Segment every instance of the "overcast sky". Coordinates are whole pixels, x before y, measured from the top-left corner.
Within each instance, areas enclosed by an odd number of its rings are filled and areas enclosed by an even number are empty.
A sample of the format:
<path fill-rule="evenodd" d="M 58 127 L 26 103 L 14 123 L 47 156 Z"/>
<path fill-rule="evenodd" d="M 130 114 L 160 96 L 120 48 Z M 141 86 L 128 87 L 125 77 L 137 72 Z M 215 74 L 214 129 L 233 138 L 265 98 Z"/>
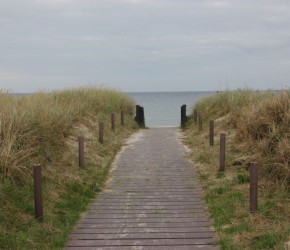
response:
<path fill-rule="evenodd" d="M 228 88 L 249 87 L 257 89 L 277 89 L 290 88 L 290 0 L 284 0 L 80 0 L 0 0 L 0 88 L 17 92 L 28 92 L 89 85 L 103 84 L 126 91 L 175 91 L 220 90 Z"/>

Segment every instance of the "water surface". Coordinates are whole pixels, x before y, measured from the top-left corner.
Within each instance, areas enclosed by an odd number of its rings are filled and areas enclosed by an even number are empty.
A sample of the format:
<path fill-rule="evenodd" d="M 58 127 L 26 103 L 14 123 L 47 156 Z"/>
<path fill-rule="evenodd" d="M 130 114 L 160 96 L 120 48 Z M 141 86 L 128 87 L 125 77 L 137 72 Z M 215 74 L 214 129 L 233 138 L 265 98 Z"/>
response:
<path fill-rule="evenodd" d="M 199 98 L 212 94 L 213 92 L 205 91 L 207 92 L 141 92 L 127 93 L 135 99 L 136 103 L 144 107 L 145 115 L 145 122 L 147 127 L 171 126 L 180 126 L 180 109 L 183 104 L 187 105 L 187 114 L 190 114 L 193 108 L 195 103 Z"/>

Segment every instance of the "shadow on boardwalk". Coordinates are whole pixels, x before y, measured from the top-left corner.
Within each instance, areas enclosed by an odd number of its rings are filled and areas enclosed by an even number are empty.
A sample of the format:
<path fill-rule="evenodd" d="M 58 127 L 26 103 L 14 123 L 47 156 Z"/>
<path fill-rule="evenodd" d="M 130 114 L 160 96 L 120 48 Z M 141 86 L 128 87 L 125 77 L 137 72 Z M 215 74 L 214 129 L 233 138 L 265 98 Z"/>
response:
<path fill-rule="evenodd" d="M 113 165 L 110 178 L 105 189 L 89 207 L 87 211 L 70 234 L 66 249 L 114 249 L 118 250 L 129 249 L 168 249 L 219 249 L 215 246 L 214 231 L 210 226 L 211 222 L 207 215 L 204 204 L 201 198 L 201 189 L 196 172 L 191 163 L 184 158 L 186 151 L 179 141 L 178 136 L 179 128 L 154 128 L 138 132 L 118 156 Z"/>

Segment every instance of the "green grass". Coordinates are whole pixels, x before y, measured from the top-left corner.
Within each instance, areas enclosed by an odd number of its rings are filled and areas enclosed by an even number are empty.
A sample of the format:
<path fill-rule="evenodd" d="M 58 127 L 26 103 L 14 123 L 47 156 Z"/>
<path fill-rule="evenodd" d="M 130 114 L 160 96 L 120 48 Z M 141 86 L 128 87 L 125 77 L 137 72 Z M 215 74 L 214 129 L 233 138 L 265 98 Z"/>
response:
<path fill-rule="evenodd" d="M 1 246 L 7 249 L 61 249 L 65 244 L 67 235 L 69 231 L 78 219 L 80 212 L 84 211 L 91 200 L 96 194 L 96 190 L 95 185 L 86 186 L 79 181 L 73 181 L 68 183 L 64 186 L 57 201 L 49 201 L 49 198 L 44 194 L 44 223 L 42 224 L 36 221 L 33 216 L 34 212 L 34 207 L 32 194 L 33 192 L 32 187 L 33 183 L 30 183 L 30 188 L 22 187 L 15 188 L 15 187 L 9 180 L 5 184 L 4 190 L 10 197 L 5 200 L 10 203 L 10 207 L 6 206 L 6 210 L 2 212 L 2 223 L 0 233 L 0 238 Z M 46 206 L 48 202 L 53 202 L 53 209 L 48 209 Z M 97 174 L 92 178 L 100 178 Z M 20 216 L 25 216 L 22 221 Z"/>
<path fill-rule="evenodd" d="M 258 235 L 253 238 L 251 242 L 251 247 L 254 249 L 272 249 L 277 246 L 281 248 L 279 249 L 283 249 L 284 245 L 280 243 L 283 241 L 284 237 L 283 235 L 275 232 L 271 232 L 259 235 Z"/>
<path fill-rule="evenodd" d="M 248 221 L 241 221 L 241 222 L 235 225 L 232 225 L 224 229 L 223 231 L 228 234 L 235 234 L 241 232 L 248 232 L 253 230 L 254 226 Z"/>
<path fill-rule="evenodd" d="M 225 225 L 231 224 L 235 211 L 236 206 L 245 206 L 245 198 L 242 193 L 234 189 L 233 188 L 233 183 L 226 181 L 225 183 L 219 184 L 221 185 L 210 189 L 206 194 L 205 198 L 209 206 L 210 211 L 214 219 L 214 226 L 217 228 L 221 228 Z"/>
<path fill-rule="evenodd" d="M 67 235 L 79 218 L 80 214 L 102 188 L 104 184 L 114 157 L 124 143 L 124 139 L 128 137 L 137 127 L 133 118 L 134 102 L 126 95 L 114 89 L 96 88 L 91 87 L 46 93 L 38 93 L 24 97 L 12 97 L 3 93 L 0 99 L 0 135 L 1 139 L 0 148 L 0 249 L 62 249 L 67 239 Z M 42 163 L 42 178 L 44 217 L 44 223 L 37 222 L 34 217 L 34 208 L 32 167 L 34 163 Z M 78 138 L 81 134 L 85 137 L 85 167 L 81 169 L 78 166 Z M 125 127 L 121 126 L 117 118 L 115 134 L 110 129 L 110 116 L 113 111 L 118 118 L 122 109 L 125 113 Z M 98 121 L 103 121 L 105 125 L 105 135 L 103 145 L 98 142 Z"/>
<path fill-rule="evenodd" d="M 222 250 L 244 250 L 244 248 L 240 247 L 233 243 L 231 238 L 229 237 L 224 237 L 218 241 L 218 243 L 220 246 Z"/>
<path fill-rule="evenodd" d="M 250 177 L 249 172 L 244 172 L 242 173 L 237 173 L 237 175 L 235 177 L 235 182 L 238 184 L 242 184 L 249 183 L 249 181 Z"/>
<path fill-rule="evenodd" d="M 259 208 L 258 212 L 254 215 L 251 215 L 248 210 L 249 203 L 248 198 L 248 194 L 243 186 L 242 191 L 240 184 L 245 185 L 244 178 L 240 179 L 238 176 L 231 181 L 227 180 L 218 184 L 210 185 L 211 188 L 206 189 L 205 199 L 209 207 L 210 213 L 213 219 L 214 225 L 219 233 L 220 237 L 219 243 L 223 249 L 274 249 L 284 249 L 278 247 L 284 245 L 289 235 L 289 223 L 287 223 L 287 207 L 285 211 L 279 211 L 275 206 L 285 200 L 285 192 L 279 197 L 269 200 L 264 198 L 260 199 Z M 242 240 L 237 240 L 237 236 L 242 237 L 245 235 L 251 239 L 250 241 Z M 264 232 L 262 235 L 259 227 L 262 227 Z M 272 233 L 272 227 L 276 228 L 275 233 Z M 272 221 L 271 226 L 263 224 L 268 223 Z M 243 180 L 241 182 L 237 180 Z"/>

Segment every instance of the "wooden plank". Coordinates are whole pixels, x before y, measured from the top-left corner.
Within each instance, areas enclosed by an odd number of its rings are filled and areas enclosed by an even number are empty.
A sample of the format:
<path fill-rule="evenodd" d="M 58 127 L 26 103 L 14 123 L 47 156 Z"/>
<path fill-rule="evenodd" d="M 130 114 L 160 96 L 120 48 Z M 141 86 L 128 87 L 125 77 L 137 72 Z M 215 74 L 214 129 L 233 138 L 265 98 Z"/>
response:
<path fill-rule="evenodd" d="M 83 218 L 82 220 L 83 224 L 90 223 L 102 224 L 103 223 L 112 223 L 116 224 L 123 223 L 131 224 L 138 223 L 177 223 L 204 222 L 210 223 L 210 220 L 207 218 L 169 218 L 171 217 L 164 218 L 160 217 L 152 218 L 146 218 L 140 217 L 135 219 L 130 218 L 116 219 L 102 219 L 96 218 L 98 219 L 92 218 Z"/>
<path fill-rule="evenodd" d="M 201 193 L 194 193 L 189 191 L 187 192 L 180 192 L 168 191 L 168 190 L 163 192 L 157 191 L 159 192 L 155 191 L 157 190 L 149 192 L 141 191 L 134 189 L 128 189 L 122 192 L 115 193 L 110 196 L 104 197 L 99 197 L 100 201 L 104 200 L 129 199 L 134 198 L 138 200 L 146 199 L 149 200 L 156 199 L 165 200 L 169 200 L 174 201 L 174 198 L 179 199 L 176 201 L 181 200 L 197 200 L 197 199 L 201 200 Z"/>
<path fill-rule="evenodd" d="M 215 250 L 220 249 L 216 246 L 212 245 L 175 245 L 173 246 L 146 246 L 146 249 L 141 246 L 106 246 L 98 247 L 97 250 L 143 250 L 141 249 L 148 250 L 200 250 L 198 249 L 205 250 Z M 96 250 L 96 248 L 94 247 L 87 247 L 81 246 L 83 247 L 66 247 L 66 250 Z"/>
<path fill-rule="evenodd" d="M 214 245 L 214 241 L 211 239 L 145 239 L 123 240 L 118 239 L 114 240 L 70 240 L 67 245 L 68 246 L 86 247 L 90 246 L 91 247 L 114 246 L 164 246 L 185 245 Z"/>
<path fill-rule="evenodd" d="M 158 205 L 177 206 L 182 206 L 187 204 L 192 205 L 205 205 L 205 204 L 202 200 L 197 198 L 193 199 L 175 201 L 173 200 L 166 200 L 164 199 L 160 201 L 161 200 L 153 199 L 134 199 L 134 197 L 131 197 L 131 199 L 120 199 L 119 201 L 108 199 L 103 199 L 96 202 L 90 204 L 90 208 L 92 206 L 103 206 L 101 205 L 107 206 L 124 205 L 128 206 L 129 205 Z"/>
<path fill-rule="evenodd" d="M 90 207 L 136 207 L 146 207 L 150 206 L 151 207 L 160 206 L 176 208 L 177 207 L 194 207 L 192 206 L 198 207 L 202 207 L 205 205 L 204 203 L 200 201 L 188 202 L 165 202 L 152 201 L 154 202 L 147 201 L 149 202 L 143 202 L 142 200 L 138 201 L 137 201 L 133 199 L 131 201 L 123 202 L 121 201 L 118 203 L 105 202 L 97 203 L 90 205 Z"/>
<path fill-rule="evenodd" d="M 160 211 L 181 211 L 181 212 L 186 210 L 187 211 L 199 211 L 203 209 L 204 207 L 203 205 L 181 206 L 129 206 L 113 206 L 107 205 L 109 206 L 89 206 L 89 208 L 88 209 L 97 211 L 100 210 L 100 211 L 105 210 L 109 211 L 110 210 L 122 210 L 131 211 L 129 210 L 135 211 L 133 210 L 141 212 L 142 211 L 149 211 L 147 210 L 156 211 L 157 214 L 159 210 Z"/>
<path fill-rule="evenodd" d="M 76 226 L 76 228 L 116 228 L 125 227 L 130 228 L 135 227 L 133 228 L 144 227 L 160 228 L 175 227 L 207 227 L 211 226 L 211 222 L 187 222 L 179 223 L 171 222 L 173 223 L 168 222 L 162 223 L 158 222 L 154 223 L 137 223 L 139 222 L 131 223 L 117 223 L 107 224 L 99 223 L 96 221 L 92 221 L 86 222 L 80 221 Z"/>
<path fill-rule="evenodd" d="M 130 239 L 183 239 L 206 239 L 213 238 L 214 236 L 212 232 L 201 232 L 173 233 L 155 232 L 153 233 L 122 233 L 124 234 L 118 233 L 114 234 L 90 233 L 92 234 L 84 233 L 73 233 L 70 235 L 70 239 L 74 240 L 78 239 L 79 240 L 103 240 Z"/>
<path fill-rule="evenodd" d="M 205 211 L 199 208 L 190 208 L 192 209 L 176 210 L 177 209 L 171 210 L 158 210 L 154 209 L 142 210 L 129 210 L 125 209 L 121 210 L 112 209 L 112 210 L 101 209 L 97 210 L 93 209 L 88 210 L 86 214 L 90 214 L 105 215 L 112 215 L 125 214 L 130 215 L 130 214 L 134 215 L 138 214 L 139 215 L 174 215 L 172 216 L 177 215 L 191 214 L 192 217 L 196 217 L 196 215 L 203 214 L 207 217 Z"/>
<path fill-rule="evenodd" d="M 181 213 L 169 214 L 155 213 L 151 214 L 141 213 L 130 214 L 126 213 L 121 214 L 111 213 L 105 213 L 101 214 L 97 213 L 89 213 L 82 216 L 83 219 L 97 219 L 102 220 L 102 219 L 106 220 L 125 219 L 133 219 L 144 218 L 148 219 L 165 218 L 180 218 L 187 219 L 189 220 L 193 218 L 204 219 L 208 219 L 208 217 L 203 213 L 205 212 L 199 212 L 195 214 L 193 213 Z"/>
<path fill-rule="evenodd" d="M 207 227 L 178 227 L 162 228 L 162 230 L 159 229 L 161 228 L 154 228 L 145 227 L 141 228 L 103 228 L 97 229 L 99 228 L 91 229 L 86 228 L 78 229 L 74 229 L 72 230 L 72 234 L 76 234 L 80 233 L 85 234 L 115 234 L 119 233 L 121 234 L 126 233 L 130 234 L 131 233 L 142 233 L 140 234 L 147 233 L 157 233 L 161 232 L 166 233 L 189 233 L 210 232 L 214 232 L 214 229 Z"/>
<path fill-rule="evenodd" d="M 127 208 L 121 209 L 115 209 L 117 208 L 108 209 L 102 208 L 104 209 L 98 209 L 89 208 L 88 213 L 106 214 L 106 213 L 110 214 L 114 213 L 115 214 L 158 214 L 174 214 L 193 213 L 203 211 L 201 208 L 197 207 L 198 208 L 186 208 L 178 210 L 178 209 L 153 209 L 145 209 L 147 210 L 141 209 L 125 209 Z"/>

